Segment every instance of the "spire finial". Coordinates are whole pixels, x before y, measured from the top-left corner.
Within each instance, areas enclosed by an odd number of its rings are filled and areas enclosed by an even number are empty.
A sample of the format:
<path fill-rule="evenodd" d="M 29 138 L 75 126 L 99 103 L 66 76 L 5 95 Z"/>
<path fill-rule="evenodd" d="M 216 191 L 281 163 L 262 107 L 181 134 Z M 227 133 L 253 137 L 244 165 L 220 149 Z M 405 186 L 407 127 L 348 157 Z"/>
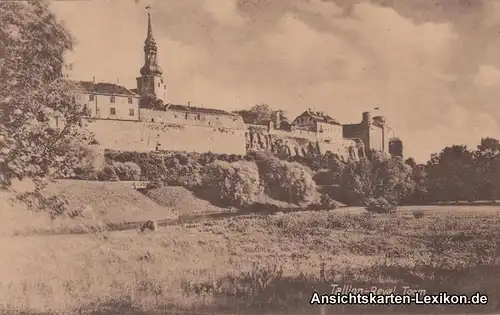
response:
<path fill-rule="evenodd" d="M 152 38 L 153 36 L 152 31 L 151 16 L 149 10 L 150 12 L 150 7 L 149 5 L 147 6 L 146 7 L 147 12 L 148 16 L 148 31 L 147 36 L 148 38 Z"/>

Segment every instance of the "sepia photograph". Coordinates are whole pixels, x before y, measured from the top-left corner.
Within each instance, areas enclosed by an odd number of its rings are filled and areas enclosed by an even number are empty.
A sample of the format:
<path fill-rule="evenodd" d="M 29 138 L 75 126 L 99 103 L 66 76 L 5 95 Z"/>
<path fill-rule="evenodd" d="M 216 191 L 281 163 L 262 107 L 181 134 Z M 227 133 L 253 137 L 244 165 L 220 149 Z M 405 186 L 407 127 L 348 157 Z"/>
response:
<path fill-rule="evenodd" d="M 0 0 L 0 315 L 219 315 L 500 314 L 500 183 L 500 0 Z"/>

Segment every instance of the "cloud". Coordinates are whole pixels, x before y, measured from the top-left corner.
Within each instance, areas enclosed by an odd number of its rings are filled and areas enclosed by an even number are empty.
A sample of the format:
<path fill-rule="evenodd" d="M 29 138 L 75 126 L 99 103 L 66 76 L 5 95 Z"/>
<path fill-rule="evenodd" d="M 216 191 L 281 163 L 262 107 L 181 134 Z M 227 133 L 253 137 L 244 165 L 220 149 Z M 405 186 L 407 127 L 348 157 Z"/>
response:
<path fill-rule="evenodd" d="M 500 14 L 482 1 L 467 4 L 465 0 L 456 4 L 439 0 L 435 10 L 431 12 L 429 1 L 346 1 L 296 0 L 282 1 L 260 0 L 166 0 L 158 1 L 150 0 L 154 31 L 158 43 L 160 63 L 164 70 L 171 101 L 195 103 L 226 108 L 243 108 L 262 101 L 283 109 L 293 115 L 308 107 L 314 107 L 328 112 L 342 122 L 358 122 L 363 111 L 379 106 L 391 126 L 406 144 L 404 153 L 422 160 L 451 141 L 462 143 L 478 142 L 483 130 L 493 134 L 499 131 L 495 119 L 491 119 L 489 113 L 500 96 L 494 88 L 500 66 L 497 44 L 487 42 L 484 37 L 492 38 L 495 18 Z M 99 80 L 115 81 L 116 77 L 132 88 L 143 61 L 142 48 L 145 36 L 146 18 L 143 6 L 147 2 L 124 1 L 90 2 L 59 2 L 52 5 L 80 42 L 71 58 L 75 63 L 74 76 L 87 79 L 95 74 Z"/>
<path fill-rule="evenodd" d="M 474 83 L 479 87 L 485 88 L 492 87 L 500 85 L 500 69 L 497 68 L 491 65 L 481 65 L 478 71 L 474 77 Z"/>
<path fill-rule="evenodd" d="M 212 15 L 214 19 L 225 25 L 240 25 L 244 22 L 242 18 L 239 14 L 237 10 L 237 4 L 236 0 L 215 1 L 213 0 L 204 0 L 203 5 L 204 9 Z"/>

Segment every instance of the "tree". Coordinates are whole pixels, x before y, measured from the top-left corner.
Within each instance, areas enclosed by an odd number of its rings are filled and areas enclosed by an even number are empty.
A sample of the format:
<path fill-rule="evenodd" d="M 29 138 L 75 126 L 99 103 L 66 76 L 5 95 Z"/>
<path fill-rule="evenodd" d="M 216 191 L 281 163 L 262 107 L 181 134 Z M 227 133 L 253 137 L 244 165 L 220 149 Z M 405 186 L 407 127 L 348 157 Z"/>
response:
<path fill-rule="evenodd" d="M 298 204 L 304 202 L 308 202 L 312 200 L 317 189 L 316 185 L 308 168 L 298 163 L 283 161 L 276 157 L 268 157 L 270 158 L 256 160 L 261 178 L 265 188 L 265 192 L 271 197 L 275 199 Z"/>
<path fill-rule="evenodd" d="M 450 147 L 446 147 L 438 154 L 433 154 L 430 161 L 427 164 L 427 171 L 431 196 L 434 201 L 450 201 L 471 200 L 475 198 L 476 191 L 474 190 L 475 184 L 476 172 L 473 153 L 467 149 L 465 145 L 454 145 Z"/>
<path fill-rule="evenodd" d="M 411 157 L 407 159 L 406 158 L 405 163 L 408 165 L 412 168 L 414 168 L 418 165 L 417 164 L 414 158 Z"/>
<path fill-rule="evenodd" d="M 412 176 L 412 169 L 399 157 L 390 157 L 386 154 L 380 153 L 375 151 L 370 153 L 370 159 L 363 158 L 358 161 L 350 159 L 344 168 L 340 183 L 343 194 L 343 200 L 349 204 L 361 204 L 365 203 L 369 200 L 381 198 L 394 205 L 398 204 L 414 189 L 414 182 Z"/>
<path fill-rule="evenodd" d="M 473 152 L 475 162 L 476 172 L 475 183 L 477 186 L 478 197 L 481 199 L 488 199 L 495 202 L 500 193 L 500 143 L 497 139 L 491 138 L 483 138 L 476 151 Z"/>
<path fill-rule="evenodd" d="M 79 149 L 80 145 L 89 143 L 94 140 L 92 134 L 84 129 L 84 108 L 76 104 L 74 98 L 74 86 L 64 78 L 63 71 L 66 67 L 63 61 L 64 54 L 72 48 L 73 41 L 71 35 L 59 24 L 49 9 L 47 0 L 38 1 L 0 2 L 0 105 L 2 121 L 0 125 L 0 169 L 2 185 L 8 185 L 13 177 L 33 179 L 38 189 L 44 186 L 45 180 L 60 177 L 71 177 L 75 166 L 84 152 Z M 53 122 L 55 117 L 59 117 L 64 123 L 64 127 L 55 129 Z"/>
<path fill-rule="evenodd" d="M 245 207 L 251 204 L 262 191 L 260 184 L 259 172 L 255 164 L 250 162 L 243 161 L 231 163 L 223 161 L 216 161 L 206 166 L 202 184 L 202 189 L 207 196 L 212 199 L 218 199 L 217 201 L 233 206 L 240 207 Z"/>
<path fill-rule="evenodd" d="M 255 105 L 248 110 L 242 110 L 233 112 L 243 117 L 244 123 L 251 124 L 261 124 L 269 122 L 274 114 L 279 114 L 283 116 L 286 114 L 283 110 L 273 110 L 269 105 L 264 103 L 259 104 Z"/>

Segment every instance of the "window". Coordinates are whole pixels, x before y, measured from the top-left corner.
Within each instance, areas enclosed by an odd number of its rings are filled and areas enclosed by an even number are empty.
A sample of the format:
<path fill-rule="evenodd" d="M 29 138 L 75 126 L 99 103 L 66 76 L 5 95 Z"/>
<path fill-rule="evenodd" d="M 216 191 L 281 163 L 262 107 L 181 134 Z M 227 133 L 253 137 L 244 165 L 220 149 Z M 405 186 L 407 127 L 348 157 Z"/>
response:
<path fill-rule="evenodd" d="M 110 113 L 111 115 L 115 115 L 116 113 L 116 109 L 112 107 L 111 109 L 110 107 Z"/>
<path fill-rule="evenodd" d="M 94 95 L 90 94 L 92 95 L 89 95 L 89 101 L 94 101 Z"/>
<path fill-rule="evenodd" d="M 131 104 L 133 103 L 133 99 L 132 98 L 128 98 L 128 103 Z"/>
<path fill-rule="evenodd" d="M 160 87 L 161 86 L 159 81 L 158 83 L 158 87 Z"/>
<path fill-rule="evenodd" d="M 135 113 L 134 109 L 129 109 L 129 116 L 134 116 L 135 114 Z"/>
<path fill-rule="evenodd" d="M 115 103 L 115 97 L 113 96 L 112 95 L 110 99 L 111 103 Z"/>

